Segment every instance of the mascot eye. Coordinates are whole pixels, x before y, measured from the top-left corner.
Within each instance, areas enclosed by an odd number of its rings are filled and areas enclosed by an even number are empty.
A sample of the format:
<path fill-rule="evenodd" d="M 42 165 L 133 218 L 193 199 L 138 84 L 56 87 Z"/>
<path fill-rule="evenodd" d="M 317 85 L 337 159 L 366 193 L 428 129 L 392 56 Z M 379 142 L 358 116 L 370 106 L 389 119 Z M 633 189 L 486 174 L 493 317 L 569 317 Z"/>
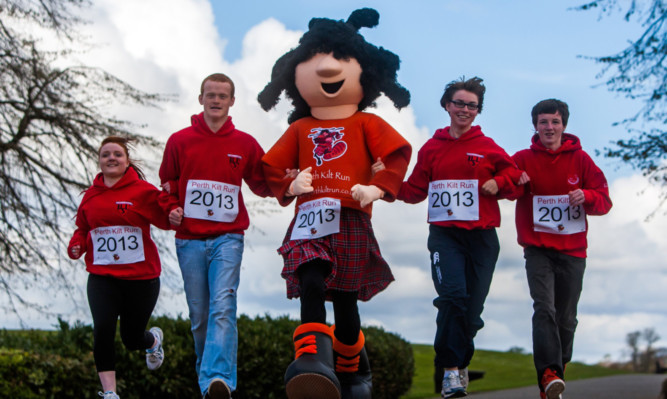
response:
<path fill-rule="evenodd" d="M 341 80 L 341 81 L 333 83 L 322 83 L 321 85 L 324 91 L 329 94 L 333 94 L 337 92 L 342 86 L 345 80 Z"/>

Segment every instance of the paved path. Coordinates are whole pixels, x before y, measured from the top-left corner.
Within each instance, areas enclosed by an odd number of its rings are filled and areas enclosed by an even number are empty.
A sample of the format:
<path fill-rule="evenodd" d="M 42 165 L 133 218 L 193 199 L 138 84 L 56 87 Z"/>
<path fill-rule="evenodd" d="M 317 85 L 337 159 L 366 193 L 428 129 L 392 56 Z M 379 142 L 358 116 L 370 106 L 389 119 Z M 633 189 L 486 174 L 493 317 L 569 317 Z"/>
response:
<path fill-rule="evenodd" d="M 667 379 L 667 375 L 647 374 L 625 375 L 588 379 L 566 382 L 566 389 L 563 395 L 563 399 L 657 399 L 663 382 Z M 467 396 L 471 399 L 539 399 L 539 392 L 537 386 L 491 392 L 472 393 Z"/>

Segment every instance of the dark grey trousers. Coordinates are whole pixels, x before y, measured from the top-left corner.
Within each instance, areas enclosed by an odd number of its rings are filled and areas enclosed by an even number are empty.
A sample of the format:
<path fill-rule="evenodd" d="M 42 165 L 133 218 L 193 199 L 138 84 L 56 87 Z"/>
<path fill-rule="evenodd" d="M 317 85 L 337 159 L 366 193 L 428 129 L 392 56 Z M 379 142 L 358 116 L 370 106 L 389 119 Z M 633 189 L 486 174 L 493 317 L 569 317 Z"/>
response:
<path fill-rule="evenodd" d="M 554 250 L 535 247 L 525 247 L 524 253 L 528 283 L 533 303 L 534 313 L 532 319 L 533 355 L 539 384 L 542 375 L 547 368 L 552 368 L 562 379 L 565 366 L 572 358 L 574 336 L 577 324 L 577 307 L 582 288 L 586 259 L 570 256 Z"/>

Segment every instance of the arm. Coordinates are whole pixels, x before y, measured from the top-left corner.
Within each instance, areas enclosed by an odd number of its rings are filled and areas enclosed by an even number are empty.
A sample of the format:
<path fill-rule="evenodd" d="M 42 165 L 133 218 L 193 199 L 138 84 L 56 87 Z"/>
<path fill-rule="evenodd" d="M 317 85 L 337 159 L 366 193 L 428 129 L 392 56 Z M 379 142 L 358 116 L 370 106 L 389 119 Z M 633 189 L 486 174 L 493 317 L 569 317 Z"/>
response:
<path fill-rule="evenodd" d="M 165 212 L 163 208 L 160 205 L 158 199 L 162 195 L 162 191 L 147 183 L 151 187 L 147 187 L 146 191 L 142 199 L 143 205 L 143 213 L 149 223 L 163 230 L 170 230 L 172 227 L 170 221 L 169 213 Z"/>
<path fill-rule="evenodd" d="M 179 206 L 179 187 L 180 169 L 178 161 L 178 152 L 176 151 L 172 136 L 167 142 L 160 167 L 159 174 L 161 185 L 164 189 L 159 195 L 157 200 L 158 204 L 162 209 L 167 214 Z"/>
<path fill-rule="evenodd" d="M 507 169 L 499 173 L 495 178 L 501 178 L 509 180 L 505 185 L 503 190 L 500 194 L 500 197 L 509 200 L 516 200 L 528 192 L 530 192 L 530 184 L 531 180 L 529 175 L 521 169 L 525 167 L 518 153 L 511 157 L 512 160 L 521 173 L 517 181 L 512 180 L 514 175 L 512 169 Z M 512 172 L 506 176 L 505 172 Z"/>
<path fill-rule="evenodd" d="M 257 142 L 253 140 L 253 146 L 248 152 L 249 159 L 245 168 L 243 178 L 246 183 L 253 193 L 261 197 L 265 197 L 272 196 L 273 194 L 265 178 L 262 162 L 262 157 L 264 156 L 264 152 Z"/>
<path fill-rule="evenodd" d="M 496 145 L 497 150 L 489 154 L 492 163 L 495 169 L 493 179 L 484 183 L 483 188 L 488 183 L 495 182 L 496 192 L 484 193 L 488 195 L 498 195 L 499 198 L 516 199 L 519 192 L 524 192 L 518 187 L 527 183 L 530 179 L 524 171 L 519 169 L 514 159 L 507 154 L 502 148 Z"/>
<path fill-rule="evenodd" d="M 68 256 L 72 259 L 79 259 L 87 250 L 87 238 L 90 228 L 87 222 L 84 214 L 80 206 L 77 212 L 76 223 L 77 228 L 74 232 L 72 237 L 68 245 Z"/>
<path fill-rule="evenodd" d="M 375 186 L 384 193 L 380 196 L 390 203 L 395 200 L 399 191 L 409 163 L 411 150 L 409 147 L 403 147 L 381 158 L 386 169 L 375 172 L 370 181 L 368 186 Z"/>
<path fill-rule="evenodd" d="M 412 172 L 407 181 L 403 182 L 397 195 L 397 199 L 401 200 L 407 203 L 418 203 L 427 198 L 428 194 L 429 184 L 431 180 L 431 174 L 430 167 L 427 166 L 427 156 L 423 147 L 418 154 L 417 162 Z"/>
<path fill-rule="evenodd" d="M 281 206 L 288 206 L 294 199 L 294 195 L 288 195 L 289 188 L 294 179 L 290 174 L 286 175 L 286 169 L 298 169 L 298 144 L 296 132 L 292 124 L 283 135 L 262 158 L 261 162 L 265 181 L 272 193 L 276 198 Z"/>
<path fill-rule="evenodd" d="M 609 212 L 612 206 L 612 202 L 609 196 L 609 191 L 606 178 L 602 172 L 588 155 L 584 153 L 585 156 L 581 163 L 584 165 L 583 182 L 583 188 L 569 193 L 571 206 L 573 200 L 583 203 L 585 211 L 589 215 L 603 215 Z"/>
<path fill-rule="evenodd" d="M 385 166 L 385 170 L 379 170 L 372 174 L 367 187 L 375 186 L 374 193 L 374 197 L 382 191 L 381 197 L 390 202 L 395 200 L 406 173 L 412 152 L 412 147 L 394 128 L 381 118 L 370 114 L 363 120 L 364 141 L 373 160 L 381 159 Z M 374 169 L 371 165 L 371 173 Z"/>

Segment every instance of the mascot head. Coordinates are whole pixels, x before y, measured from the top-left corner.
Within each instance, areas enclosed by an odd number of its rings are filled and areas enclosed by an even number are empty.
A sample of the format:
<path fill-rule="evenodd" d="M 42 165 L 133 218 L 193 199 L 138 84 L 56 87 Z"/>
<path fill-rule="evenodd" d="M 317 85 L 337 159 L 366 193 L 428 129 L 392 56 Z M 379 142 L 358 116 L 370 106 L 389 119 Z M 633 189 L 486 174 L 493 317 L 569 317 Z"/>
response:
<path fill-rule="evenodd" d="M 284 91 L 291 100 L 294 108 L 288 119 L 289 123 L 311 115 L 318 117 L 317 113 L 313 111 L 335 107 L 354 107 L 355 112 L 375 105 L 374 101 L 383 93 L 400 109 L 408 105 L 410 100 L 410 93 L 396 81 L 400 60 L 396 54 L 368 43 L 357 31 L 362 27 L 375 27 L 379 22 L 379 13 L 373 9 L 365 8 L 354 11 L 346 22 L 322 18 L 312 18 L 309 24 L 309 30 L 299 39 L 299 45 L 278 59 L 273 67 L 271 80 L 258 96 L 258 100 L 263 109 L 267 111 L 273 108 L 278 102 L 280 95 Z"/>

